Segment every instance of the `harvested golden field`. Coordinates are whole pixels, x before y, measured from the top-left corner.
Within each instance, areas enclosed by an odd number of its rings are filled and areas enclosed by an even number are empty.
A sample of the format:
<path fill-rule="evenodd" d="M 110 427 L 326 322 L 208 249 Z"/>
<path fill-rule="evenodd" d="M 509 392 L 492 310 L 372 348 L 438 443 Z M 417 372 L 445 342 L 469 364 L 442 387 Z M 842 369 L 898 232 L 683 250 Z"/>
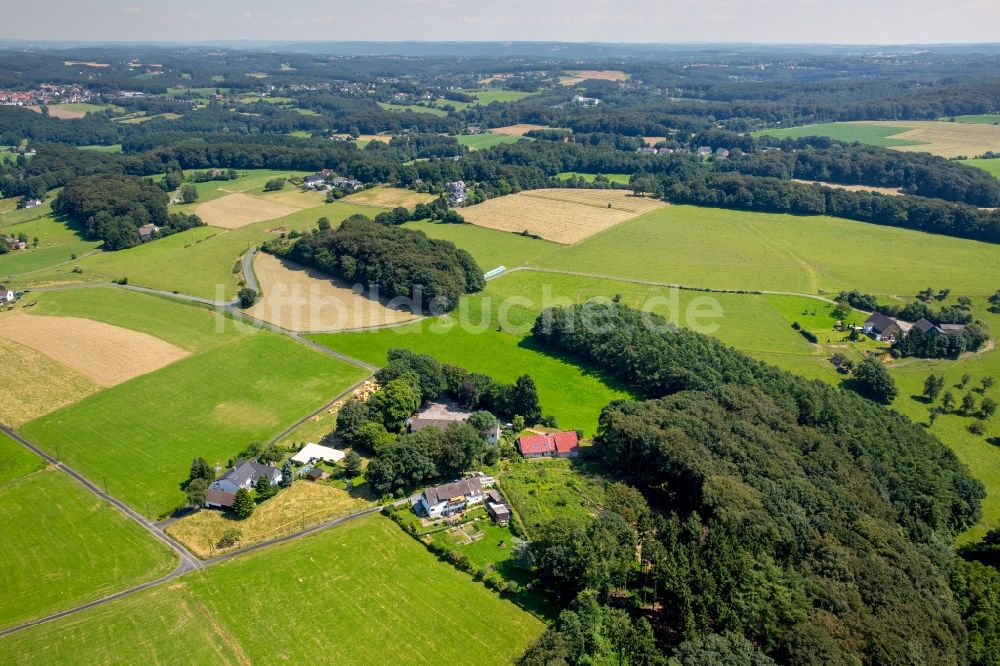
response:
<path fill-rule="evenodd" d="M 525 123 L 517 124 L 489 129 L 491 133 L 512 136 L 523 136 L 527 131 L 537 130 L 556 129 L 545 126 Z"/>
<path fill-rule="evenodd" d="M 411 208 L 420 203 L 426 203 L 435 199 L 434 195 L 412 191 L 407 189 L 387 186 L 378 186 L 349 195 L 343 198 L 344 202 L 389 208 L 402 207 Z"/>
<path fill-rule="evenodd" d="M 370 501 L 352 496 L 345 490 L 333 487 L 329 483 L 300 480 L 258 506 L 250 518 L 240 521 L 234 521 L 222 511 L 212 510 L 202 510 L 179 520 L 168 527 L 167 532 L 197 555 L 204 558 L 224 553 L 301 530 L 334 518 L 357 512 L 373 505 Z M 221 550 L 215 546 L 225 531 L 234 528 L 241 532 L 241 539 L 238 544 Z"/>
<path fill-rule="evenodd" d="M 77 119 L 84 118 L 86 114 L 83 112 L 63 108 L 59 105 L 52 105 L 48 107 L 49 111 L 49 116 L 52 118 L 65 119 Z M 36 112 L 41 113 L 41 107 L 37 105 L 35 105 L 24 107 Z"/>
<path fill-rule="evenodd" d="M 262 192 L 253 196 L 264 200 L 292 207 L 296 209 L 301 209 L 317 207 L 323 205 L 326 199 L 326 193 L 313 190 L 304 191 L 292 185 L 287 185 L 283 189 L 271 192 Z"/>
<path fill-rule="evenodd" d="M 863 121 L 864 125 L 899 127 L 907 127 L 907 131 L 890 135 L 891 140 L 919 141 L 919 145 L 891 146 L 895 150 L 914 152 L 927 152 L 948 158 L 963 156 L 976 157 L 989 151 L 1000 152 L 1000 126 L 985 124 L 963 123 L 954 123 L 943 121 Z"/>
<path fill-rule="evenodd" d="M 656 145 L 658 143 L 666 141 L 667 137 L 647 136 L 643 137 L 645 144 L 651 147 Z"/>
<path fill-rule="evenodd" d="M 665 206 L 663 202 L 648 197 L 636 196 L 625 190 L 557 189 L 543 189 L 526 191 L 489 200 L 460 211 L 467 221 L 478 226 L 517 233 L 526 231 L 557 243 L 574 244 L 627 220 Z"/>
<path fill-rule="evenodd" d="M 837 184 L 820 181 L 797 179 L 791 179 L 795 182 L 803 184 L 818 184 L 825 187 L 857 192 L 858 191 L 864 191 L 883 194 L 891 196 L 898 196 L 902 194 L 901 188 L 893 188 L 873 186 Z"/>
<path fill-rule="evenodd" d="M 115 385 L 137 376 L 151 372 L 187 356 L 188 352 L 151 335 L 84 318 L 55 316 L 35 316 L 16 311 L 0 317 L 0 337 L 17 342 L 38 352 L 82 375 L 99 386 L 106 387 Z"/>
<path fill-rule="evenodd" d="M 258 253 L 254 260 L 254 270 L 263 293 L 262 298 L 247 312 L 252 316 L 292 331 L 306 332 L 337 331 L 382 326 L 410 321 L 418 318 L 408 311 L 393 309 L 377 301 L 358 294 L 348 286 L 322 273 L 287 262 L 265 253 Z"/>
<path fill-rule="evenodd" d="M 97 385 L 79 373 L 26 346 L 0 337 L 0 355 L 4 360 L 4 367 L 0 377 L 0 422 L 17 428 L 26 422 L 77 401 L 99 389 Z M 4 326 L 5 316 L 0 318 L 0 328 Z"/>
<path fill-rule="evenodd" d="M 574 85 L 583 81 L 588 80 L 623 81 L 630 77 L 623 71 L 619 70 L 572 70 L 567 72 L 568 76 L 561 77 L 560 81 L 562 85 Z"/>
<path fill-rule="evenodd" d="M 275 201 L 270 201 L 240 193 L 233 193 L 200 205 L 195 209 L 195 213 L 208 225 L 228 229 L 234 229 L 258 222 L 278 218 L 296 212 L 299 208 Z"/>

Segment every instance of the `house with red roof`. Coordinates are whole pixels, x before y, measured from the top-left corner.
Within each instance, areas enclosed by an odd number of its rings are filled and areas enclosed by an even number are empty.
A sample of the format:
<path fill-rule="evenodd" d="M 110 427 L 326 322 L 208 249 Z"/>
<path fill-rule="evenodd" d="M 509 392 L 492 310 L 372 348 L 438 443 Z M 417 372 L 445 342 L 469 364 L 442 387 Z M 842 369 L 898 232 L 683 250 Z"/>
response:
<path fill-rule="evenodd" d="M 521 436 L 517 442 L 518 450 L 524 458 L 554 457 L 569 458 L 578 456 L 580 450 L 578 437 L 576 431 L 565 431 L 554 433 Z"/>

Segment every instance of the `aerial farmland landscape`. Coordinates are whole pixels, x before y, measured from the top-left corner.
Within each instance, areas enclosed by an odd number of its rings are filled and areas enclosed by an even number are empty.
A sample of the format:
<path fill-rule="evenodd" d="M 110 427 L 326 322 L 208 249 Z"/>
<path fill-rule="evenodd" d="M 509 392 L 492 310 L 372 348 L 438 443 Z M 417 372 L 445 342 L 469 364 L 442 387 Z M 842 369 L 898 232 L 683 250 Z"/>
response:
<path fill-rule="evenodd" d="M 744 3 L 466 2 L 382 0 L 340 7 L 110 0 L 102 4 L 44 0 L 5 6 L 0 42 L 0 664 L 405 664 L 579 666 L 1000 666 L 1000 78 L 999 9 L 990 3 Z"/>

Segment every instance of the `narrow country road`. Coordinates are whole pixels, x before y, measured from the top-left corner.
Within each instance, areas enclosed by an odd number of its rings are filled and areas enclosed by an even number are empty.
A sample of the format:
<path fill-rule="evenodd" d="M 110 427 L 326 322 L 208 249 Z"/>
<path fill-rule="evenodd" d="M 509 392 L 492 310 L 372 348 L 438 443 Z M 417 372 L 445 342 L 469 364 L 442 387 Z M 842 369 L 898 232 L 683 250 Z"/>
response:
<path fill-rule="evenodd" d="M 274 545 L 291 541 L 320 532 L 334 526 L 376 513 L 381 510 L 382 506 L 373 506 L 358 512 L 334 518 L 314 526 L 280 537 L 262 542 L 204 561 L 200 560 L 183 546 L 164 533 L 160 525 L 168 525 L 169 521 L 157 525 L 149 521 L 120 501 L 106 494 L 82 475 L 51 456 L 7 426 L 0 423 L 0 431 L 80 483 L 89 491 L 100 499 L 113 505 L 157 539 L 175 551 L 181 559 L 176 569 L 163 577 L 33 620 L 9 627 L 0 630 L 0 638 L 27 628 L 43 624 L 88 610 L 174 580 L 190 572 L 203 569 Z M 400 500 L 397 504 L 410 500 Z"/>
<path fill-rule="evenodd" d="M 244 254 L 242 260 L 242 271 L 248 288 L 252 289 L 259 294 L 260 290 L 253 268 L 253 260 L 259 248 L 253 247 Z"/>

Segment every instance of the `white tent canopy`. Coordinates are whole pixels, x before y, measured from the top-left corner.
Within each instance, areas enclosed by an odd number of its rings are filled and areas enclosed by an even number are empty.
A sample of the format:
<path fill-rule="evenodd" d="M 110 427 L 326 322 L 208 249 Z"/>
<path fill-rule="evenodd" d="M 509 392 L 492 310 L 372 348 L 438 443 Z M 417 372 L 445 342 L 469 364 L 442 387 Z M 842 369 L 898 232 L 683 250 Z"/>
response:
<path fill-rule="evenodd" d="M 308 443 L 295 455 L 291 459 L 298 464 L 305 464 L 315 460 L 323 460 L 327 462 L 337 462 L 345 457 L 344 451 L 312 443 Z"/>

